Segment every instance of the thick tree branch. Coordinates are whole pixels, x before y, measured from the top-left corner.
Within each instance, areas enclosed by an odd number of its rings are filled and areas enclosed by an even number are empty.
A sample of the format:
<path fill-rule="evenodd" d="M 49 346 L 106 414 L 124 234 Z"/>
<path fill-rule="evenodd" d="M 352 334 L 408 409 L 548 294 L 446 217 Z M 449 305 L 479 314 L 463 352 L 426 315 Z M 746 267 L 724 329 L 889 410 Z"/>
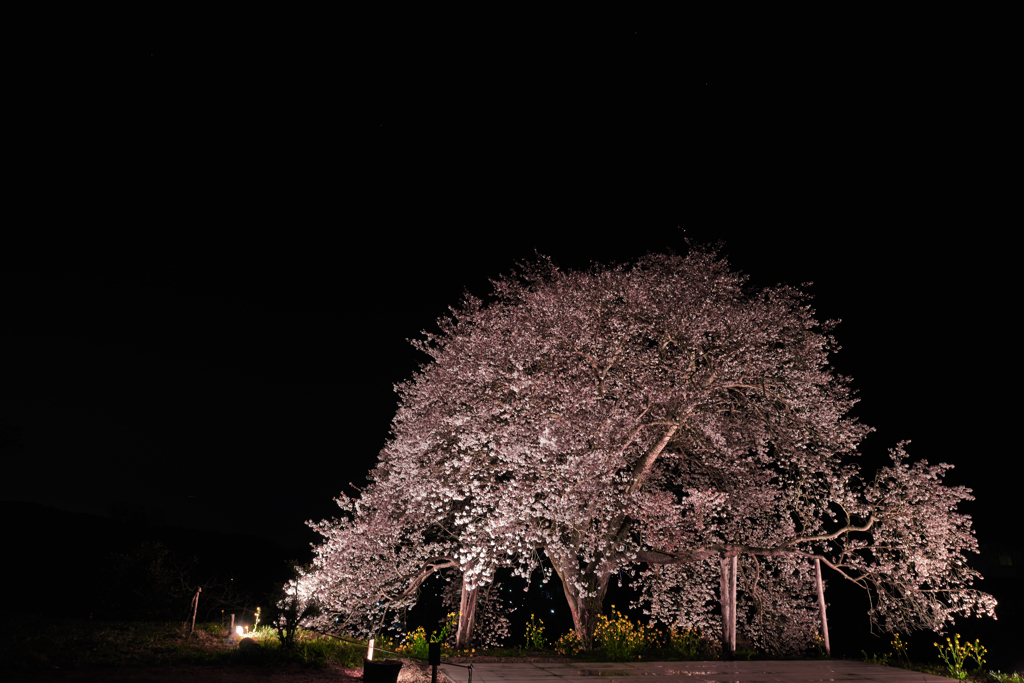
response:
<path fill-rule="evenodd" d="M 809 537 L 800 537 L 784 543 L 785 546 L 791 546 L 804 543 L 832 540 L 845 533 L 854 532 L 865 532 L 871 529 L 876 520 L 872 512 L 869 516 L 868 520 L 863 526 L 858 526 L 850 524 L 832 533 L 824 535 Z"/>
<path fill-rule="evenodd" d="M 643 484 L 656 460 L 663 451 L 671 439 L 679 428 L 679 423 L 675 423 L 670 425 L 658 441 L 654 444 L 637 464 L 634 468 L 633 481 L 627 491 L 628 493 L 632 493 L 640 488 Z"/>
<path fill-rule="evenodd" d="M 415 573 L 402 578 L 401 583 L 409 582 L 407 588 L 397 597 L 395 601 L 400 601 L 406 599 L 415 593 L 425 580 L 439 570 L 449 568 L 458 568 L 459 564 L 454 558 L 446 557 L 435 557 L 425 561 L 422 569 Z"/>

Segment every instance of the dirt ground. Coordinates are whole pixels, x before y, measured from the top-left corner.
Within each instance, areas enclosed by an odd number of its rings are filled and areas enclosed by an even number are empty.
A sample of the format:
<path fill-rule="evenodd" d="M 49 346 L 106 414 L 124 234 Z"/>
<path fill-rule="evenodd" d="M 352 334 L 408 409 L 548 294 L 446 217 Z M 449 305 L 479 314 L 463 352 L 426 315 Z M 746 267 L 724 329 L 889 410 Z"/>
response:
<path fill-rule="evenodd" d="M 336 667 L 320 671 L 305 669 L 295 665 L 288 667 L 277 667 L 269 668 L 250 666 L 217 667 L 213 666 L 192 666 L 97 668 L 26 673 L 3 677 L 4 682 L 17 683 L 243 683 L 254 681 L 258 683 L 354 683 L 362 681 L 362 669 Z M 406 660 L 397 683 L 431 683 L 430 668 Z M 439 681 L 449 682 L 439 673 Z"/>

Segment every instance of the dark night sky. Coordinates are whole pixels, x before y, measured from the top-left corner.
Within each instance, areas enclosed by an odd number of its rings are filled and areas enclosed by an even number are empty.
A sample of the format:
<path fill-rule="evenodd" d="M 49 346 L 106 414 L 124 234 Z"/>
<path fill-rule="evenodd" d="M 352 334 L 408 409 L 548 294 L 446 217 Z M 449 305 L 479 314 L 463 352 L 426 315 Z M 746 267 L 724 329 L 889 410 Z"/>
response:
<path fill-rule="evenodd" d="M 593 36 L 504 35 L 436 42 L 375 34 L 343 49 L 296 53 L 249 44 L 232 48 L 158 43 L 127 51 L 58 59 L 27 79 L 22 117 L 38 143 L 23 158 L 0 254 L 0 423 L 4 469 L 0 497 L 104 514 L 116 503 L 147 507 L 168 523 L 254 533 L 294 546 L 314 539 L 302 521 L 333 514 L 332 498 L 351 481 L 359 483 L 386 439 L 396 400 L 392 388 L 422 361 L 406 342 L 458 301 L 463 289 L 485 295 L 488 281 L 538 250 L 566 268 L 634 258 L 649 250 L 685 250 L 684 235 L 702 243 L 723 240 L 732 264 L 761 284 L 812 282 L 820 318 L 840 318 L 838 367 L 862 393 L 858 415 L 879 430 L 863 444 L 869 463 L 900 439 L 911 439 L 913 456 L 958 464 L 952 480 L 974 487 L 980 501 L 968 506 L 981 539 L 1000 537 L 1018 486 L 1006 473 L 1018 457 L 1006 446 L 1017 402 L 1010 385 L 1019 362 L 1012 312 L 1019 309 L 1001 144 L 1007 130 L 999 92 L 942 61 L 917 68 L 903 61 L 803 65 L 774 74 L 696 71 L 672 40 L 627 31 Z"/>

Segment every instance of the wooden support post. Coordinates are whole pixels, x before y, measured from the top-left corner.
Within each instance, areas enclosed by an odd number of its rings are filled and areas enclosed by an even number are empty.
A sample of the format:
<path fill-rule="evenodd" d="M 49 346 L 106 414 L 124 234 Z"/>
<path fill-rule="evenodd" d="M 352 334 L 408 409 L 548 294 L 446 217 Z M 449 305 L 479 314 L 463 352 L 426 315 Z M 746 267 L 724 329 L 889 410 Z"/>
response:
<path fill-rule="evenodd" d="M 737 574 L 738 558 L 736 554 L 731 559 L 731 586 L 730 609 L 730 644 L 731 652 L 735 654 L 736 646 L 737 599 Z"/>
<path fill-rule="evenodd" d="M 722 622 L 722 638 L 723 658 L 728 656 L 728 594 L 726 564 L 726 559 L 723 555 L 720 559 L 720 603 Z"/>
<path fill-rule="evenodd" d="M 734 558 L 727 557 L 723 555 L 720 559 L 721 574 L 720 587 L 722 619 L 723 655 L 730 658 L 735 651 L 735 631 L 734 627 L 735 607 L 735 584 L 730 575 L 730 569 L 733 565 Z"/>
<path fill-rule="evenodd" d="M 815 558 L 816 582 L 816 586 L 821 618 L 823 635 L 825 644 L 826 655 L 830 657 L 830 644 L 826 613 L 826 606 L 823 591 L 823 585 L 821 575 L 820 562 L 819 558 Z"/>

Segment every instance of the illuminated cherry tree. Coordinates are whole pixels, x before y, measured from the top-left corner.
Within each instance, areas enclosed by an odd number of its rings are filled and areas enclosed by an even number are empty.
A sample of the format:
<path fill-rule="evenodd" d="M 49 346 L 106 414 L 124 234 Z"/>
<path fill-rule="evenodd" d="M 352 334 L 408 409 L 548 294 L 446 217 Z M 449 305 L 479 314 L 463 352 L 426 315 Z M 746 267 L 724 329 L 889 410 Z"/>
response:
<path fill-rule="evenodd" d="M 387 470 L 378 467 L 370 473 L 371 484 L 355 499 L 342 495 L 336 501 L 342 511 L 341 517 L 310 524 L 325 539 L 316 549 L 312 570 L 305 573 L 298 582 L 303 597 L 318 606 L 317 616 L 306 621 L 306 625 L 322 628 L 337 628 L 362 637 L 378 634 L 390 626 L 396 612 L 414 606 L 422 583 L 440 571 L 450 580 L 451 570 L 456 570 L 461 590 L 459 627 L 456 634 L 458 647 L 468 647 L 473 632 L 479 586 L 491 582 L 496 566 L 478 559 L 459 532 L 464 530 L 465 503 L 455 495 L 440 505 L 425 505 L 421 487 L 430 483 L 416 480 L 395 469 Z M 489 639 L 500 637 L 504 615 L 494 613 L 499 601 L 483 599 L 485 622 L 491 626 Z"/>
<path fill-rule="evenodd" d="M 930 466 L 925 460 L 910 465 L 904 443 L 892 450 L 893 463 L 866 481 L 852 465 L 821 475 L 816 486 L 806 471 L 800 481 L 782 476 L 758 482 L 756 490 L 704 493 L 692 488 L 676 502 L 642 518 L 646 537 L 659 540 L 637 554 L 637 559 L 650 563 L 642 575 L 643 599 L 639 601 L 652 617 L 667 624 L 707 625 L 714 620 L 715 596 L 711 580 L 719 570 L 719 558 L 738 557 L 738 620 L 754 642 L 763 649 L 788 655 L 806 648 L 821 622 L 814 600 L 812 560 L 816 559 L 868 593 L 872 623 L 887 631 L 905 633 L 920 629 L 943 631 L 958 616 L 994 616 L 995 599 L 971 587 L 978 574 L 967 565 L 966 552 L 978 552 L 969 517 L 958 512 L 959 502 L 973 499 L 968 488 L 943 486 L 942 478 L 949 465 Z M 717 591 L 719 614 L 728 612 L 729 592 Z M 774 491 L 779 503 L 766 505 L 763 499 Z"/>
<path fill-rule="evenodd" d="M 305 625 L 340 629 L 354 635 L 369 636 L 382 632 L 395 611 L 415 605 L 418 590 L 425 580 L 438 571 L 458 567 L 454 551 L 457 546 L 427 520 L 405 513 L 402 500 L 389 500 L 371 488 L 361 499 L 352 499 L 343 495 L 336 500 L 343 513 L 342 517 L 311 524 L 325 538 L 316 551 L 312 569 L 298 579 L 299 593 L 304 600 L 318 604 L 318 616 L 307 620 Z"/>
<path fill-rule="evenodd" d="M 967 610 L 990 612 L 990 599 L 965 587 L 971 579 L 961 554 L 974 548 L 968 520 L 954 511 L 967 492 L 942 487 L 940 468 L 904 465 L 902 455 L 872 483 L 864 483 L 851 459 L 868 428 L 848 416 L 855 401 L 847 380 L 833 372 L 827 357 L 837 349 L 829 322 L 818 323 L 803 291 L 783 285 L 756 290 L 711 250 L 695 249 L 685 256 L 649 255 L 628 266 L 594 267 L 586 272 L 561 272 L 544 258 L 495 283 L 491 301 L 468 298 L 416 346 L 431 358 L 411 380 L 399 386 L 400 406 L 365 500 L 394 523 L 391 529 L 368 532 L 386 547 L 388 580 L 371 580 L 359 598 L 386 594 L 395 604 L 409 598 L 408 588 L 431 572 L 451 566 L 462 572 L 464 612 L 459 634 L 471 632 L 473 592 L 503 566 L 530 578 L 546 556 L 562 583 L 578 634 L 589 646 L 611 577 L 640 563 L 669 566 L 647 594 L 658 604 L 671 604 L 672 574 L 707 581 L 706 570 L 685 572 L 674 566 L 717 558 L 724 573 L 733 557 L 743 558 L 744 628 L 792 642 L 772 624 L 807 625 L 807 601 L 797 594 L 813 557 L 873 592 L 873 616 L 883 627 L 930 626 Z M 358 524 L 322 525 L 327 539 L 317 560 L 324 595 L 337 580 L 355 580 L 352 568 L 375 550 L 346 545 Z M 737 604 L 734 591 L 719 596 L 723 611 Z M 913 489 L 911 499 L 893 492 Z"/>

